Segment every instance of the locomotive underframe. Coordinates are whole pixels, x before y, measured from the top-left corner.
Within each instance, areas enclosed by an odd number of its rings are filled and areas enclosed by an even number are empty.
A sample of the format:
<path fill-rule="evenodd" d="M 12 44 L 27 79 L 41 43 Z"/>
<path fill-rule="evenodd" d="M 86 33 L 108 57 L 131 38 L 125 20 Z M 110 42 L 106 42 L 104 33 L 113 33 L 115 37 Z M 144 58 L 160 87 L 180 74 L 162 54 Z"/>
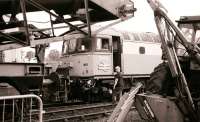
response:
<path fill-rule="evenodd" d="M 69 102 L 76 102 L 78 101 L 91 102 L 110 101 L 112 97 L 113 86 L 114 82 L 114 75 L 107 75 L 84 77 L 71 77 L 66 74 L 67 70 L 58 70 L 57 68 L 57 71 L 52 73 L 48 76 L 45 76 L 45 78 L 42 86 L 40 90 L 41 92 L 42 90 L 42 97 L 45 103 L 60 102 L 66 103 Z M 125 92 L 129 91 L 131 87 L 132 87 L 138 82 L 144 83 L 144 87 L 145 85 L 147 80 L 149 79 L 149 75 L 125 75 L 123 76 L 124 84 L 124 92 Z"/>

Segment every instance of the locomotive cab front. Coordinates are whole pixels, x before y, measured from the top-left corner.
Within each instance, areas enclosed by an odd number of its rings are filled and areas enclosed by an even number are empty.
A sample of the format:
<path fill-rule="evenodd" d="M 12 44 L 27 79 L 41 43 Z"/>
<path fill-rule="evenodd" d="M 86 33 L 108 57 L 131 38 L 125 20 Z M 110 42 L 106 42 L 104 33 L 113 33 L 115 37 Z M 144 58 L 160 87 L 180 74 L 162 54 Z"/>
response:
<path fill-rule="evenodd" d="M 72 93 L 74 96 L 82 99 L 83 96 L 84 101 L 92 101 L 87 98 L 91 96 L 93 97 L 97 96 L 97 100 L 102 98 L 98 96 L 105 96 L 105 94 L 107 94 L 106 96 L 109 96 L 109 87 L 111 87 L 113 78 L 113 65 L 112 44 L 112 40 L 111 36 L 102 35 L 94 36 L 90 38 L 85 37 L 79 35 L 78 37 L 77 35 L 70 39 L 66 39 L 63 43 L 63 45 L 61 61 L 62 62 L 61 67 L 65 67 L 70 70 L 68 70 L 68 74 L 70 78 L 70 88 L 73 89 Z"/>
<path fill-rule="evenodd" d="M 105 76 L 112 75 L 113 71 L 112 62 L 111 38 L 104 36 L 97 36 L 99 37 L 85 38 L 84 37 L 71 39 L 63 41 L 63 55 L 61 59 L 62 61 L 62 65 L 65 65 L 71 68 L 69 72 L 70 77 L 79 78 L 91 78 Z"/>

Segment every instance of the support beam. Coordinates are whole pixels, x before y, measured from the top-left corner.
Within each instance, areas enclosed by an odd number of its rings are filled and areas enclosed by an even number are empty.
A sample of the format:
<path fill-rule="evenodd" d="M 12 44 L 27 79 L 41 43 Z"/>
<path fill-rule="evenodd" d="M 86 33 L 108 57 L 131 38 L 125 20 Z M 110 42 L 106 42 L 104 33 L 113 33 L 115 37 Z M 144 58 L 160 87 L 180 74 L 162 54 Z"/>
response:
<path fill-rule="evenodd" d="M 88 35 L 86 32 L 80 29 L 67 21 L 63 18 L 53 13 L 49 10 L 43 6 L 39 4 L 33 0 L 25 0 L 25 1 L 39 9 L 44 11 L 58 19 L 58 20 L 67 24 L 72 28 L 76 30 L 77 30 L 85 35 Z"/>
<path fill-rule="evenodd" d="M 52 15 L 50 15 L 50 21 L 52 33 L 53 37 L 55 36 L 55 32 L 54 31 L 52 19 Z"/>
<path fill-rule="evenodd" d="M 29 36 L 28 26 L 26 14 L 26 7 L 25 0 L 20 0 L 20 4 L 23 16 L 24 22 L 25 32 L 26 38 L 26 42 L 29 46 L 30 45 L 30 41 Z"/>
<path fill-rule="evenodd" d="M 88 36 L 91 37 L 91 30 L 90 17 L 88 7 L 88 0 L 84 0 L 85 7 L 86 17 L 87 24 L 88 28 Z"/>
<path fill-rule="evenodd" d="M 5 34 L 1 32 L 0 31 L 0 35 L 1 35 L 6 38 L 12 41 L 16 41 L 14 42 L 21 44 L 25 46 L 28 44 L 23 41 L 14 37 L 7 34 Z"/>
<path fill-rule="evenodd" d="M 70 30 L 65 32 L 58 36 L 63 36 L 76 30 L 72 29 Z M 83 26 L 78 27 L 81 29 L 87 27 L 87 25 L 83 25 Z"/>

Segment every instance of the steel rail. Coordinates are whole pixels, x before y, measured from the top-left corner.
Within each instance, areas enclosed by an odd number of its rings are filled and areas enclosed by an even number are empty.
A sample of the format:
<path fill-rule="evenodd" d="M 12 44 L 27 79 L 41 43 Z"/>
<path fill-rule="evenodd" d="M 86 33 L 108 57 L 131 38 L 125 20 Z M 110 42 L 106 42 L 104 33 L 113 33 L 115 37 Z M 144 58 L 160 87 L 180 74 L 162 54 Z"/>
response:
<path fill-rule="evenodd" d="M 52 118 L 51 118 L 44 119 L 44 122 L 50 122 L 59 121 L 63 121 L 68 120 L 66 121 L 79 120 L 88 120 L 96 118 L 98 118 L 100 115 L 101 117 L 108 116 L 113 112 L 115 105 L 111 104 L 109 105 L 104 106 L 102 105 L 97 105 L 95 109 L 95 105 L 93 106 L 80 107 L 78 108 L 72 109 L 68 109 L 73 112 L 72 113 L 70 116 L 70 114 L 66 115 L 68 114 L 61 116 L 63 115 L 58 116 L 57 115 L 57 114 L 52 115 Z M 136 107 L 132 107 L 131 110 L 131 111 L 136 109 L 134 108 Z M 54 116 L 57 116 L 57 117 L 56 119 Z M 62 111 L 58 111 L 56 112 L 60 112 Z M 112 107 L 112 108 L 109 107 L 113 106 Z M 80 112 L 81 110 L 83 112 Z M 100 108 L 102 109 L 97 109 Z M 62 112 L 64 112 L 63 110 Z M 79 112 L 77 112 L 78 110 Z M 45 116 L 43 117 L 45 118 Z M 67 114 L 67 111 L 66 112 Z"/>

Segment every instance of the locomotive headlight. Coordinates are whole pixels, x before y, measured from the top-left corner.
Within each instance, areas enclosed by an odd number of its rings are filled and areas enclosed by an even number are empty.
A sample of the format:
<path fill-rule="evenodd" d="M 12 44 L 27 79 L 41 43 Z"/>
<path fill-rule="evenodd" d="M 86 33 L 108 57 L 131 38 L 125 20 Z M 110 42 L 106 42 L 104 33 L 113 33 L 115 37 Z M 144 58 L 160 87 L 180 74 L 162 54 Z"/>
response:
<path fill-rule="evenodd" d="M 111 94 L 113 93 L 112 89 L 109 89 L 108 93 L 109 91 L 109 94 Z"/>
<path fill-rule="evenodd" d="M 88 80 L 86 83 L 87 87 L 89 88 L 94 87 L 95 83 L 93 80 Z"/>
<path fill-rule="evenodd" d="M 69 80 L 69 83 L 73 83 L 74 81 L 73 80 Z"/>
<path fill-rule="evenodd" d="M 88 80 L 87 83 L 88 86 L 91 86 L 93 84 L 92 81 L 93 80 Z"/>

